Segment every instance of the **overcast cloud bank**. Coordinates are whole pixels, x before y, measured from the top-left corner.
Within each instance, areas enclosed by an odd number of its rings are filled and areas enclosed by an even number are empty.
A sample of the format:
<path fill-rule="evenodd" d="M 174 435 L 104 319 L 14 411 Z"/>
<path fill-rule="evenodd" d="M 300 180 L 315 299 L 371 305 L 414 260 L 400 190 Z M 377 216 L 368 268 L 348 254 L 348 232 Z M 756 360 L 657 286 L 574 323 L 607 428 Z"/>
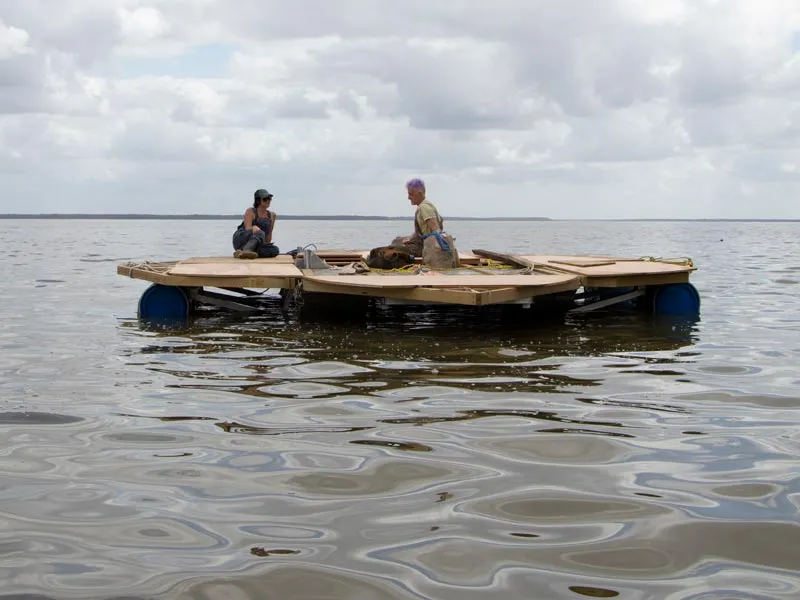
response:
<path fill-rule="evenodd" d="M 800 1 L 604 0 L 601 4 L 577 0 L 418 1 L 204 0 L 6 0 L 0 8 L 0 188 L 4 191 L 0 212 L 241 213 L 255 189 L 263 186 L 275 194 L 274 210 L 292 214 L 411 214 L 402 183 L 412 176 L 423 177 L 444 216 L 543 216 L 555 218 L 800 218 L 800 202 L 794 197 L 800 175 Z"/>

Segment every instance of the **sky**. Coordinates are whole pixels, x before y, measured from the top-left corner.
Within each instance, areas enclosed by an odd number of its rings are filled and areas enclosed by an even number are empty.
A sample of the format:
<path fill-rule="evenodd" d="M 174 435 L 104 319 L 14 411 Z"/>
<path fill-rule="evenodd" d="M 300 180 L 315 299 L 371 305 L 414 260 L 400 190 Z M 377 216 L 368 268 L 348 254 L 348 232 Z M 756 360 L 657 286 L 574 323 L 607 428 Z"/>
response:
<path fill-rule="evenodd" d="M 404 181 L 420 176 L 443 216 L 595 218 L 800 218 L 800 1 L 791 0 L 196 0 L 1 0 L 0 19 L 0 213 L 81 213 L 240 214 L 250 203 L 257 187 L 274 193 L 273 209 L 280 215 L 410 215 Z"/>

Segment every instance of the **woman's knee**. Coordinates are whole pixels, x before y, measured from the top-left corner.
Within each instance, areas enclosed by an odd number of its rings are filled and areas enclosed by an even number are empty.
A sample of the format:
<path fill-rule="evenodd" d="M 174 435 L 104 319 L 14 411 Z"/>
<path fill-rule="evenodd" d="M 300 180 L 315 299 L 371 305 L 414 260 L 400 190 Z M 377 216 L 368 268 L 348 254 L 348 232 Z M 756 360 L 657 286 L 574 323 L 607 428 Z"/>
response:
<path fill-rule="evenodd" d="M 251 235 L 251 233 L 247 231 L 236 231 L 232 237 L 232 243 L 235 250 L 241 249 L 247 242 Z"/>
<path fill-rule="evenodd" d="M 259 256 L 263 258 L 272 258 L 278 255 L 280 251 L 278 247 L 274 244 L 270 243 L 271 244 L 263 244 L 259 249 Z"/>

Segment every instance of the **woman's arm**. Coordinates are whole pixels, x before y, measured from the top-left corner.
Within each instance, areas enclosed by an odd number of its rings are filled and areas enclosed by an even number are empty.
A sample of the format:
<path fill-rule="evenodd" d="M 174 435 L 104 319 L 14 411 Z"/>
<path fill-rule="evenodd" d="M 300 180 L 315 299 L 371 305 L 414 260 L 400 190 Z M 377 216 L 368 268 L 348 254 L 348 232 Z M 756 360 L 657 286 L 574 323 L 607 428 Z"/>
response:
<path fill-rule="evenodd" d="M 266 234 L 265 242 L 268 244 L 272 242 L 272 235 L 277 217 L 276 212 L 270 212 L 271 218 L 269 231 L 264 233 Z"/>
<path fill-rule="evenodd" d="M 248 208 L 245 212 L 243 219 L 244 226 L 246 230 L 251 231 L 253 230 L 253 223 L 255 215 L 252 208 Z"/>

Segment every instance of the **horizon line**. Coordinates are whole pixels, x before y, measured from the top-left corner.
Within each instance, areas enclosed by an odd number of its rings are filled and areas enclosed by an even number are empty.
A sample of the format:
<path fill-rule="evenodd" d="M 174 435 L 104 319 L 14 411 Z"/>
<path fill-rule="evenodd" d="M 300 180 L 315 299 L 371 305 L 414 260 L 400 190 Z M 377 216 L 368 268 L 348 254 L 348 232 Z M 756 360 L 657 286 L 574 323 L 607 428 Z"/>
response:
<path fill-rule="evenodd" d="M 181 213 L 170 214 L 154 213 L 0 213 L 0 218 L 86 218 L 99 219 L 103 218 L 114 219 L 221 219 L 241 220 L 241 214 Z M 352 215 L 342 214 L 330 215 L 320 214 L 300 215 L 285 214 L 277 216 L 281 219 L 307 220 L 328 219 L 369 220 L 400 220 L 413 219 L 413 214 L 405 215 Z M 547 217 L 515 216 L 502 217 L 452 216 L 451 220 L 477 219 L 484 220 L 496 220 L 500 219 L 509 220 L 525 219 L 530 220 L 552 220 Z"/>
<path fill-rule="evenodd" d="M 198 214 L 116 213 L 0 213 L 0 219 L 67 219 L 78 220 L 82 219 L 135 220 L 241 220 L 241 215 L 209 214 Z M 800 218 L 752 218 L 706 217 L 689 218 L 671 217 L 603 218 L 561 218 L 522 216 L 479 217 L 475 216 L 452 216 L 445 219 L 454 221 L 573 221 L 678 222 L 799 222 Z M 279 215 L 279 220 L 382 220 L 389 221 L 413 219 L 413 215 L 401 216 L 359 215 Z"/>

